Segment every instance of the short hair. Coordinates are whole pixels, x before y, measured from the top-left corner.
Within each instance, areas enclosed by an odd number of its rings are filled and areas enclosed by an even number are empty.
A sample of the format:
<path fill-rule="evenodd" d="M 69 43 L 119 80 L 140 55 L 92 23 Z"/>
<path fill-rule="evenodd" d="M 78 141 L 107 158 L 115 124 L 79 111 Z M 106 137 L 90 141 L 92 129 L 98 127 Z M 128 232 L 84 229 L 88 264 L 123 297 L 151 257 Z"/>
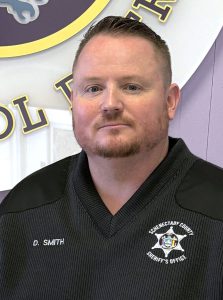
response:
<path fill-rule="evenodd" d="M 107 16 L 95 24 L 91 25 L 87 32 L 85 34 L 83 38 L 80 43 L 76 53 L 73 65 L 73 71 L 75 67 L 81 52 L 87 43 L 95 36 L 100 34 L 104 34 L 114 36 L 121 36 L 119 35 L 128 36 L 132 36 L 141 37 L 151 42 L 160 55 L 163 59 L 164 63 L 164 76 L 167 84 L 170 84 L 172 79 L 171 60 L 169 49 L 165 41 L 149 27 L 146 24 L 133 19 L 117 16 Z"/>

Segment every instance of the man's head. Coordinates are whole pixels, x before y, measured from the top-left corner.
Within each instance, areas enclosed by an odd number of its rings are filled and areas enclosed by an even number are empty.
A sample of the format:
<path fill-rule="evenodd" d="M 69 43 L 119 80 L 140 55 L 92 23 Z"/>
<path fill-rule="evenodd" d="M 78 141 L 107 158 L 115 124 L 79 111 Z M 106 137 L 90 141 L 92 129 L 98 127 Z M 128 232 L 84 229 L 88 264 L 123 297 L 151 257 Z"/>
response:
<path fill-rule="evenodd" d="M 81 52 L 85 46 L 91 39 L 97 35 L 101 34 L 113 36 L 130 36 L 141 37 L 149 41 L 154 47 L 156 52 L 160 57 L 162 61 L 162 66 L 165 84 L 170 84 L 172 79 L 171 59 L 168 47 L 166 43 L 163 39 L 144 23 L 135 20 L 122 17 L 114 16 L 108 16 L 103 19 L 96 24 L 91 26 L 80 43 L 74 60 L 73 69 L 74 70 Z"/>
<path fill-rule="evenodd" d="M 111 158 L 125 157 L 141 153 L 146 153 L 167 143 L 168 135 L 168 121 L 173 118 L 179 98 L 179 89 L 177 85 L 170 83 L 170 60 L 165 58 L 164 53 L 169 57 L 168 49 L 164 42 L 158 37 L 152 37 L 156 34 L 139 22 L 118 17 L 108 17 L 98 23 L 86 36 L 90 36 L 82 42 L 76 56 L 74 64 L 74 85 L 72 97 L 73 108 L 74 130 L 77 141 L 90 157 L 94 155 Z M 106 20 L 110 22 L 109 28 L 119 27 L 119 33 L 111 33 L 105 30 L 99 32 L 94 28 L 100 27 Z M 137 28 L 141 26 L 151 34 L 151 39 L 137 32 Z M 153 39 L 158 39 L 163 50 L 159 52 L 158 43 L 154 44 Z M 131 31 L 135 30 L 135 34 L 129 33 L 127 22 L 131 25 Z M 92 30 L 98 32 L 92 35 Z"/>

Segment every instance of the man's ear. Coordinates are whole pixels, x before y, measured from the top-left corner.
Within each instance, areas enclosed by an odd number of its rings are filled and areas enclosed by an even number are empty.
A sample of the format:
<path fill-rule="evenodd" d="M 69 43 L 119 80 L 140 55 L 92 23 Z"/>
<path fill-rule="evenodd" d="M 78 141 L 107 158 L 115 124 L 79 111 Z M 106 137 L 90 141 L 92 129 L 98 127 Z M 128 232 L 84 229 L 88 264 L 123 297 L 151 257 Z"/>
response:
<path fill-rule="evenodd" d="M 169 120 L 172 120 L 174 118 L 176 111 L 180 98 L 180 90 L 178 85 L 174 83 L 170 85 L 167 92 L 167 107 Z"/>

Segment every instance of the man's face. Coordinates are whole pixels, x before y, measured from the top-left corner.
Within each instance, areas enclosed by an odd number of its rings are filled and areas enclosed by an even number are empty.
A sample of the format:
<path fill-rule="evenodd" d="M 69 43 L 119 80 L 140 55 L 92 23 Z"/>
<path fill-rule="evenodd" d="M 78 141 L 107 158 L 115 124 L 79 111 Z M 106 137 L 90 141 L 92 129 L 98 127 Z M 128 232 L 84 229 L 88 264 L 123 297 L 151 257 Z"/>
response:
<path fill-rule="evenodd" d="M 78 142 L 88 155 L 97 155 L 105 157 L 124 157 L 142 152 L 147 152 L 166 140 L 168 133 L 168 123 L 174 114 L 172 107 L 173 97 L 175 86 L 166 87 L 164 81 L 164 77 L 161 57 L 156 52 L 152 44 L 144 38 L 132 36 L 114 36 L 101 34 L 94 37 L 88 42 L 81 52 L 74 70 L 74 85 L 72 98 L 73 106 L 73 114 L 74 130 L 75 136 Z"/>

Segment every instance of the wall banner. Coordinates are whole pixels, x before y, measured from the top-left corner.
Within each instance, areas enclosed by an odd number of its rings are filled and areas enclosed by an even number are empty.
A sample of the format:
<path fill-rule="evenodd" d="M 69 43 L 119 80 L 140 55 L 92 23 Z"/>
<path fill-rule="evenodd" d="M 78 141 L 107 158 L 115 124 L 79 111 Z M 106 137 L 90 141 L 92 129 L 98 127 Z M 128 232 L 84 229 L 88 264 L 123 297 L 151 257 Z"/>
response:
<path fill-rule="evenodd" d="M 109 15 L 118 15 L 133 18 L 144 22 L 162 36 L 168 43 L 172 56 L 174 80 L 182 87 L 192 75 L 208 52 L 220 31 L 223 24 L 223 0 L 195 0 L 161 0 L 62 0 L 0 0 L 0 80 L 1 84 L 0 93 L 0 191 L 10 189 L 23 178 L 34 171 L 66 156 L 81 151 L 73 137 L 69 97 L 72 86 L 71 68 L 76 50 L 83 34 L 91 24 Z"/>

